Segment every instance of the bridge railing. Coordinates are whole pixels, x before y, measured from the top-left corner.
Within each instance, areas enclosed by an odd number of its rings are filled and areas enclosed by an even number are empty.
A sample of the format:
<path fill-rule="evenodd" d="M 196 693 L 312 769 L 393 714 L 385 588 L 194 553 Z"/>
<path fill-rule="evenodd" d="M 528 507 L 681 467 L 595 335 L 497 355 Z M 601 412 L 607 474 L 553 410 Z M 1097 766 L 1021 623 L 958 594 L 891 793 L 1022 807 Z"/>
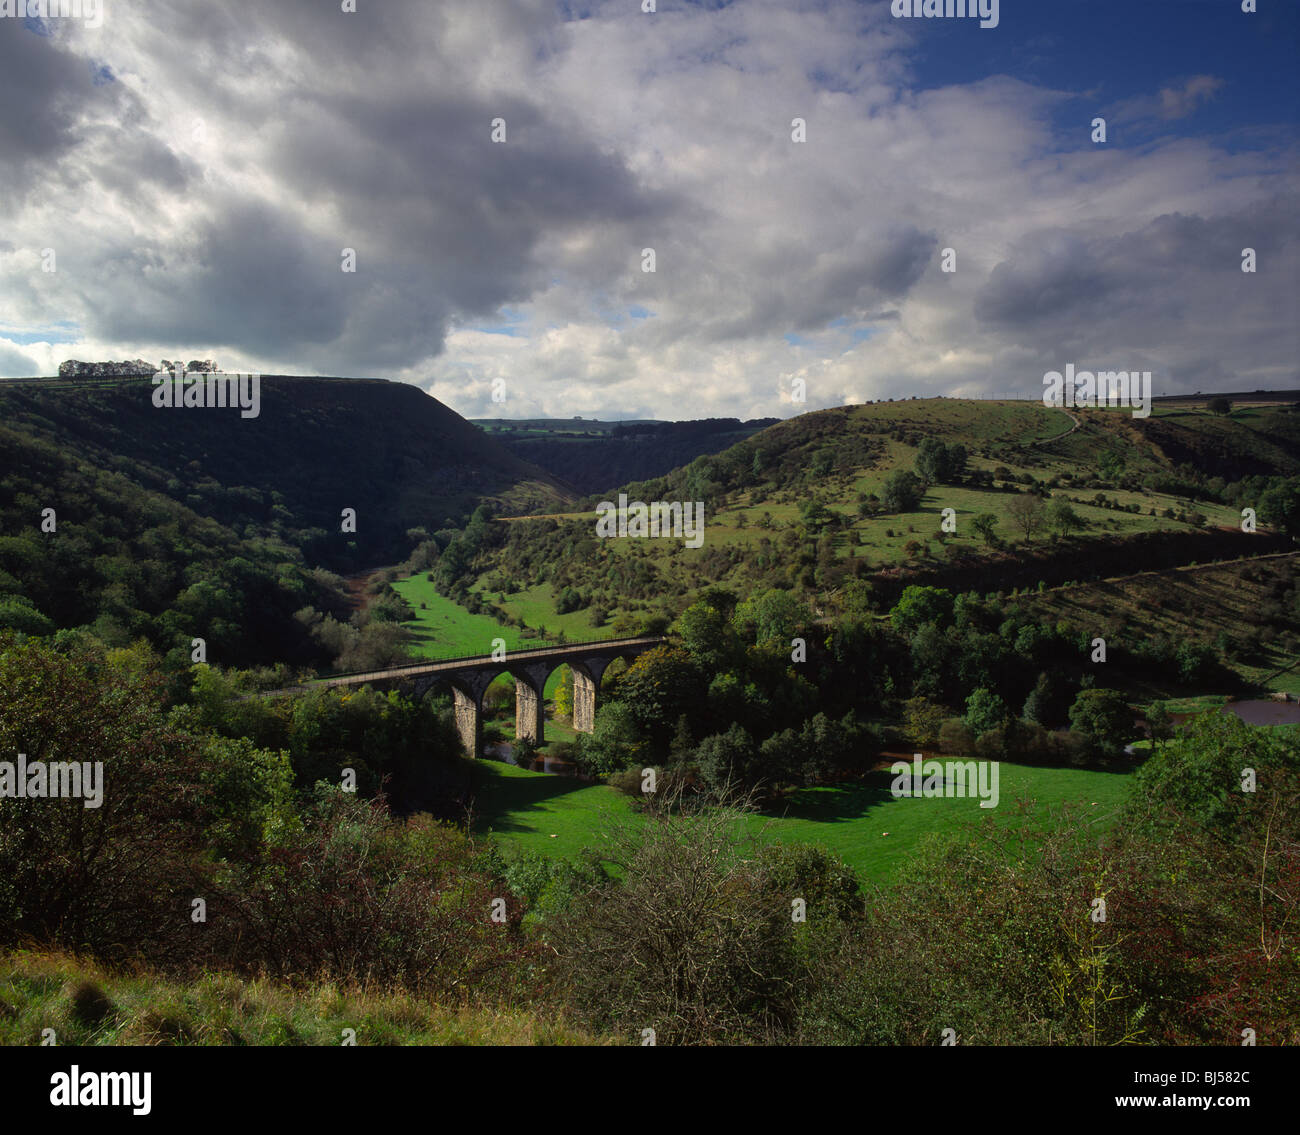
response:
<path fill-rule="evenodd" d="M 430 656 L 417 661 L 385 667 L 352 671 L 326 672 L 308 682 L 317 684 L 342 679 L 370 676 L 386 676 L 408 672 L 418 672 L 437 665 L 479 663 L 492 661 L 491 652 L 471 655 Z M 624 644 L 662 643 L 668 641 L 665 635 L 637 635 L 609 639 L 545 644 L 541 646 L 517 648 L 505 651 L 503 662 L 516 661 L 526 657 L 553 654 L 558 651 L 570 651 L 594 647 L 603 648 Z"/>

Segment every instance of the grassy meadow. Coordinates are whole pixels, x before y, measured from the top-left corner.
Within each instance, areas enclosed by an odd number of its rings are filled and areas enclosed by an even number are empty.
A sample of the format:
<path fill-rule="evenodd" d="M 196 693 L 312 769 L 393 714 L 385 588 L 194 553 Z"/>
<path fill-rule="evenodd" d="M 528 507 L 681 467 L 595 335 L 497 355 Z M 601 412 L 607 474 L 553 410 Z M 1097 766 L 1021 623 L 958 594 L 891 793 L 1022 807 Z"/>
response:
<path fill-rule="evenodd" d="M 1089 812 L 1101 831 L 1112 822 L 1128 793 L 1128 773 L 1020 766 L 1002 762 L 1000 769 L 1000 799 L 997 808 L 981 809 L 977 799 L 896 799 L 888 792 L 892 778 L 887 771 L 872 773 L 861 783 L 798 790 L 774 812 L 752 814 L 743 821 L 746 828 L 769 839 L 824 846 L 853 868 L 864 883 L 889 884 L 923 839 L 956 835 L 969 825 L 987 821 L 1008 828 L 1025 827 L 1018 805 L 1021 800 L 1049 804 L 1076 803 Z M 614 825 L 644 822 L 631 799 L 611 787 L 523 769 L 487 759 L 476 768 L 476 829 L 493 834 L 502 844 L 528 854 L 572 858 L 587 848 L 600 848 L 604 834 Z"/>
<path fill-rule="evenodd" d="M 504 626 L 488 615 L 471 613 L 453 601 L 440 595 L 424 573 L 416 573 L 391 585 L 416 613 L 414 619 L 405 624 L 413 633 L 412 653 L 418 657 L 432 658 L 455 657 L 490 654 L 496 638 L 504 639 L 508 651 L 540 644 L 536 636 L 526 637 L 518 627 Z"/>

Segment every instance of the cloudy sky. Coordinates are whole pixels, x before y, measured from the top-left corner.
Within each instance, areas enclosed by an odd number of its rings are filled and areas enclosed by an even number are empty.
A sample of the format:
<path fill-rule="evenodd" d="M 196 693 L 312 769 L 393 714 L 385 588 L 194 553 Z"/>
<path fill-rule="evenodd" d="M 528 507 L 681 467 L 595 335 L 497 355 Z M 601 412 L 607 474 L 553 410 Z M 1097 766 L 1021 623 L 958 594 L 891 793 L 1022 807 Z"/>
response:
<path fill-rule="evenodd" d="M 1156 393 L 1300 385 L 1300 161 L 1299 4 L 1264 0 L 1248 15 L 1237 0 L 1001 0 L 996 28 L 972 19 L 895 18 L 889 0 L 659 0 L 650 14 L 639 0 L 274 0 L 104 0 L 102 19 L 0 17 L 0 376 L 50 374 L 63 359 L 214 358 L 226 369 L 393 378 L 417 384 L 466 416 L 757 417 L 888 397 L 1015 392 L 1040 397 L 1044 371 L 1065 367 L 1152 370 Z M 1245 247 L 1256 249 L 1257 273 L 1241 272 Z"/>

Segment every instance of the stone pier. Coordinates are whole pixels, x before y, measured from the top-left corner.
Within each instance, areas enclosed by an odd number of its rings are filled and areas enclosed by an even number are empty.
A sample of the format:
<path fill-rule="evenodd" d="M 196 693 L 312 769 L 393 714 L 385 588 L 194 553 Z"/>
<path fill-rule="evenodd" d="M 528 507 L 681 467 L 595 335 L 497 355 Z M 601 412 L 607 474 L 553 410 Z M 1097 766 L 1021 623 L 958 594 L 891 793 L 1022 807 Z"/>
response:
<path fill-rule="evenodd" d="M 544 689 L 552 667 L 542 663 L 517 667 L 512 670 L 516 680 L 516 728 L 515 735 L 517 739 L 528 739 L 539 746 L 545 741 Z"/>
<path fill-rule="evenodd" d="M 612 661 L 613 657 L 591 658 L 570 664 L 574 677 L 573 725 L 576 731 L 590 733 L 594 731 L 599 685 L 604 672 Z"/>
<path fill-rule="evenodd" d="M 470 756 L 478 756 L 482 750 L 482 728 L 481 699 L 477 699 L 463 691 L 458 687 L 452 686 L 453 700 L 456 726 L 464 752 Z"/>
<path fill-rule="evenodd" d="M 452 689 L 456 728 L 466 755 L 477 757 L 482 753 L 482 700 L 490 683 L 501 674 L 510 673 L 516 680 L 516 738 L 527 738 L 540 745 L 544 740 L 544 688 L 551 673 L 561 664 L 569 664 L 574 674 L 573 724 L 576 731 L 589 733 L 594 730 L 599 683 L 607 667 L 616 658 L 632 659 L 668 641 L 659 635 L 552 646 L 434 662 L 335 676 L 322 684 L 336 686 L 404 689 L 419 700 L 439 685 Z"/>

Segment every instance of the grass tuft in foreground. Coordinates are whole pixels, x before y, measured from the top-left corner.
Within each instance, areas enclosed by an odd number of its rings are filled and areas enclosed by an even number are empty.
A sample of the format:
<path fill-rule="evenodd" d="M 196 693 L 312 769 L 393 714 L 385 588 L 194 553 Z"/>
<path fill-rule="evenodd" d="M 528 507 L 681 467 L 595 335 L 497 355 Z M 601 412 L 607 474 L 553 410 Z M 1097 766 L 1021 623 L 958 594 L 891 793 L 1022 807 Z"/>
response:
<path fill-rule="evenodd" d="M 64 953 L 22 950 L 0 954 L 0 1046 L 40 1045 L 51 1028 L 59 1046 L 174 1045 L 341 1045 L 350 1028 L 358 1045 L 586 1045 L 616 1043 L 582 1031 L 550 1015 L 487 1007 L 443 1007 L 410 993 L 342 989 L 330 983 L 313 983 L 298 991 L 264 980 L 247 980 L 227 973 L 210 973 L 185 982 L 147 972 L 116 972 Z"/>

